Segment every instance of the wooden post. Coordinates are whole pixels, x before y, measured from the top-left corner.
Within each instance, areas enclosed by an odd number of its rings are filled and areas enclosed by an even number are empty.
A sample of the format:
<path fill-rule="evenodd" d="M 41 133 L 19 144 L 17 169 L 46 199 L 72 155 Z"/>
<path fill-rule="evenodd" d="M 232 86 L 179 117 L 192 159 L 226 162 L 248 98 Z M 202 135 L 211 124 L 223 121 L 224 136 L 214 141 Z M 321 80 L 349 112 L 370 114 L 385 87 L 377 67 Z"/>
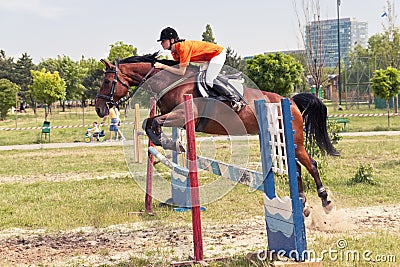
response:
<path fill-rule="evenodd" d="M 135 118 L 133 134 L 134 138 L 134 151 L 135 149 L 134 155 L 134 159 L 136 163 L 142 163 L 143 159 L 142 158 L 142 144 L 140 128 L 140 111 L 139 104 L 135 104 Z"/>
<path fill-rule="evenodd" d="M 148 152 L 147 172 L 146 181 L 146 186 L 145 207 L 145 212 L 150 213 L 152 213 L 152 190 L 153 172 L 154 156 L 150 153 Z M 156 111 L 156 100 L 152 97 L 150 100 L 150 118 L 155 117 Z M 154 146 L 153 142 L 149 139 L 148 146 L 150 147 L 154 147 Z"/>
<path fill-rule="evenodd" d="M 187 152 L 189 174 L 190 184 L 190 196 L 192 208 L 191 207 L 192 213 L 193 240 L 194 244 L 194 258 L 195 262 L 201 262 L 204 260 L 202 234 L 200 212 L 200 199 L 198 185 L 197 165 L 196 154 L 195 127 L 193 111 L 193 102 L 192 95 L 185 94 L 184 97 L 185 103 L 185 120 L 186 124 L 188 153 Z"/>

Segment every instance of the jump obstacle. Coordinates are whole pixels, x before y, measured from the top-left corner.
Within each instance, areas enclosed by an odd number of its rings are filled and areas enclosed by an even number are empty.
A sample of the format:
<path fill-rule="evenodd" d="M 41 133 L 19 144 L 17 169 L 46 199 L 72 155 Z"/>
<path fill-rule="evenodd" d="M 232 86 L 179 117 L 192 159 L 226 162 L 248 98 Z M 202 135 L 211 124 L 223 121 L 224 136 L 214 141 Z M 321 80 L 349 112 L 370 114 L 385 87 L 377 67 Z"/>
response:
<path fill-rule="evenodd" d="M 142 136 L 145 134 L 139 129 L 141 129 L 140 124 L 140 109 L 139 104 L 135 104 L 135 116 L 133 132 L 134 150 L 134 162 L 137 163 L 142 163 L 143 160 L 142 155 Z"/>
<path fill-rule="evenodd" d="M 146 212 L 152 212 L 151 205 L 147 202 L 151 200 L 151 183 L 153 172 L 154 156 L 172 171 L 172 204 L 182 207 L 189 207 L 192 212 L 192 217 L 194 252 L 194 261 L 172 264 L 172 266 L 176 266 L 194 263 L 201 263 L 205 261 L 203 254 L 203 246 L 201 230 L 200 204 L 197 171 L 201 169 L 264 192 L 264 208 L 269 251 L 299 262 L 307 261 L 307 246 L 303 212 L 303 205 L 298 192 L 295 149 L 290 108 L 291 102 L 287 99 L 282 99 L 280 104 L 266 103 L 265 99 L 255 101 L 259 130 L 259 134 L 262 168 L 262 173 L 231 165 L 212 159 L 196 155 L 196 145 L 192 104 L 192 95 L 185 95 L 185 109 L 188 169 L 177 164 L 177 154 L 173 155 L 173 160 L 171 161 L 160 153 L 150 143 L 148 151 L 148 167 L 146 193 Z M 285 174 L 289 177 L 290 197 L 279 198 L 275 191 L 275 173 Z M 155 111 L 154 101 L 152 105 Z"/>

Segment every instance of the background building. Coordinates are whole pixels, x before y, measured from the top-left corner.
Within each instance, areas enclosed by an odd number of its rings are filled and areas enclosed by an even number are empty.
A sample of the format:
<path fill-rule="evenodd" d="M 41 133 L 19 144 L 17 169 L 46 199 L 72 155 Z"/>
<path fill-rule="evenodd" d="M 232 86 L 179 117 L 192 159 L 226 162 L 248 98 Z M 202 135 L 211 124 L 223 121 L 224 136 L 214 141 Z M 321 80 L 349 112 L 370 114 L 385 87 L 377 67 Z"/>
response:
<path fill-rule="evenodd" d="M 313 21 L 308 25 L 306 26 L 305 33 L 306 38 L 305 43 L 305 47 L 306 51 L 310 51 L 310 43 L 312 47 L 311 51 L 319 51 L 318 53 L 322 54 L 323 61 L 323 65 L 327 67 L 336 67 L 338 63 L 338 19 L 328 19 L 330 20 Z M 365 48 L 367 47 L 368 37 L 368 22 L 360 22 L 353 18 L 339 18 L 340 52 L 341 59 L 345 59 L 350 51 L 356 46 L 360 45 Z M 317 47 L 320 45 L 321 48 Z"/>

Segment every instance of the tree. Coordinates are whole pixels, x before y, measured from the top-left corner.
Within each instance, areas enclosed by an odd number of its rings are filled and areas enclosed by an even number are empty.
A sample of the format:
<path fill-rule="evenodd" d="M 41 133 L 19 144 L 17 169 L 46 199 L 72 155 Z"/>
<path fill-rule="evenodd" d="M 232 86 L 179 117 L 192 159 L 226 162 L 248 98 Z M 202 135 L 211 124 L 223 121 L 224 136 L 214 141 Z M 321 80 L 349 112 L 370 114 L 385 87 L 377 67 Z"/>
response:
<path fill-rule="evenodd" d="M 368 50 L 370 54 L 372 59 L 377 59 L 370 65 L 375 65 L 375 69 L 384 69 L 390 67 L 398 69 L 400 66 L 400 53 L 398 52 L 400 49 L 400 32 L 399 28 L 393 28 L 391 32 L 387 31 L 383 33 L 379 33 L 373 36 L 371 36 L 368 42 Z M 395 112 L 398 113 L 398 102 L 397 95 L 395 95 L 396 100 L 395 103 Z"/>
<path fill-rule="evenodd" d="M 398 69 L 400 68 L 400 31 L 399 27 L 395 24 L 396 17 L 394 5 L 391 0 L 387 0 L 387 5 L 385 8 L 385 13 L 386 25 L 382 23 L 384 31 L 383 33 L 377 34 L 371 37 L 368 42 L 368 48 L 374 59 L 376 59 L 376 64 L 375 69 L 384 69 L 390 66 L 391 67 Z M 398 113 L 398 97 L 399 96 L 395 95 L 395 112 Z"/>
<path fill-rule="evenodd" d="M 208 24 L 207 23 L 205 32 L 203 32 L 202 37 L 202 41 L 213 43 L 217 44 L 216 43 L 215 38 L 213 36 L 213 32 L 210 25 Z"/>
<path fill-rule="evenodd" d="M 117 59 L 122 59 L 128 57 L 137 55 L 137 48 L 135 48 L 131 45 L 126 44 L 121 41 L 114 42 L 116 43 L 110 45 L 111 48 L 107 60 L 110 61 L 114 62 Z"/>
<path fill-rule="evenodd" d="M 398 68 L 400 67 L 400 55 L 398 52 L 400 48 L 400 31 L 397 27 L 391 32 L 386 31 L 383 33 L 379 33 L 370 37 L 368 41 L 368 49 L 373 57 L 377 59 L 376 62 L 376 69 L 384 69 L 389 66 L 393 67 Z"/>
<path fill-rule="evenodd" d="M 66 95 L 65 100 L 81 100 L 84 94 L 84 88 L 82 84 L 82 80 L 85 74 L 85 71 L 77 61 L 73 61 L 70 57 L 64 56 L 62 57 L 58 57 L 58 61 L 60 62 L 60 67 L 59 72 L 60 76 L 66 83 Z"/>
<path fill-rule="evenodd" d="M 33 83 L 29 87 L 30 91 L 36 100 L 41 103 L 46 104 L 50 108 L 52 103 L 58 100 L 64 100 L 66 95 L 66 84 L 64 80 L 60 76 L 56 70 L 54 73 L 48 72 L 43 68 L 41 71 L 31 70 L 31 72 L 33 79 Z M 45 114 L 45 119 L 47 119 L 47 111 Z"/>
<path fill-rule="evenodd" d="M 29 90 L 28 85 L 32 84 L 32 78 L 30 70 L 34 70 L 36 69 L 36 65 L 32 62 L 32 58 L 26 53 L 23 53 L 20 58 L 19 57 L 16 63 L 15 62 L 15 66 L 14 75 L 15 75 L 14 82 L 19 85 L 21 89 L 20 90 L 19 95 L 22 99 L 22 100 L 28 102 L 31 107 L 35 107 L 34 99 L 30 93 L 29 94 Z M 34 112 L 36 113 L 36 111 L 34 108 Z"/>
<path fill-rule="evenodd" d="M 372 57 L 370 51 L 366 48 L 364 48 L 360 45 L 356 45 L 353 50 L 349 52 L 348 57 L 344 59 L 345 63 L 343 69 L 345 74 L 344 75 L 345 86 L 347 87 L 347 95 L 351 95 L 356 98 L 360 101 L 367 100 L 369 109 L 373 101 L 372 91 L 370 90 L 371 80 L 372 74 L 374 70 L 374 64 L 375 62 Z M 354 101 L 355 105 L 359 101 Z M 348 93 L 352 91 L 357 93 Z M 353 103 L 349 104 L 353 106 Z"/>
<path fill-rule="evenodd" d="M 79 63 L 73 60 L 67 56 L 58 56 L 57 59 L 49 59 L 42 61 L 39 65 L 40 68 L 44 68 L 51 72 L 57 71 L 61 78 L 64 79 L 66 86 L 66 95 L 64 100 L 82 100 L 84 93 L 84 87 L 82 84 L 82 80 L 85 74 L 85 71 Z M 62 102 L 63 111 L 65 111 L 65 101 Z"/>
<path fill-rule="evenodd" d="M 305 58 L 306 66 L 305 79 L 309 80 L 311 77 L 311 83 L 316 87 L 315 95 L 318 96 L 319 89 L 329 80 L 329 76 L 324 74 L 324 69 L 326 53 L 323 48 L 323 32 L 321 13 L 321 9 L 319 0 L 302 0 L 302 15 L 299 14 L 297 10 L 297 1 L 293 0 L 293 4 L 295 8 L 302 40 L 305 48 Z"/>
<path fill-rule="evenodd" d="M 103 64 L 95 59 L 93 58 L 89 58 L 91 59 L 81 59 L 80 63 L 81 67 L 85 70 L 85 74 L 82 80 L 82 84 L 85 88 L 83 96 L 84 100 L 89 99 L 95 99 L 98 90 L 101 84 L 102 79 L 104 75 L 103 72 Z"/>
<path fill-rule="evenodd" d="M 9 57 L 7 57 L 5 52 L 4 50 L 0 50 L 0 79 L 7 79 L 11 81 L 15 80 L 13 75 L 14 73 L 13 71 L 14 65 L 13 58 Z"/>
<path fill-rule="evenodd" d="M 16 104 L 16 100 L 17 94 L 20 88 L 17 84 L 13 83 L 7 79 L 0 79 L 0 112 L 1 120 L 5 120 L 9 109 Z"/>
<path fill-rule="evenodd" d="M 245 72 L 246 70 L 246 63 L 234 50 L 229 47 L 227 47 L 226 50 L 226 58 L 225 65 L 226 65 L 236 70 L 241 72 Z"/>
<path fill-rule="evenodd" d="M 372 88 L 375 94 L 386 101 L 386 105 L 388 117 L 388 127 L 390 127 L 389 100 L 396 95 L 397 95 L 400 90 L 400 74 L 398 70 L 389 66 L 386 70 L 377 70 L 374 72 L 374 76 L 371 80 L 372 82 Z"/>
<path fill-rule="evenodd" d="M 284 96 L 289 96 L 294 90 L 295 86 L 301 84 L 303 71 L 301 64 L 292 57 L 278 52 L 279 53 L 272 53 L 265 55 L 257 55 L 247 61 L 246 70 L 247 68 L 247 74 L 250 79 L 255 82 L 260 89 L 266 91 L 274 92 Z"/>

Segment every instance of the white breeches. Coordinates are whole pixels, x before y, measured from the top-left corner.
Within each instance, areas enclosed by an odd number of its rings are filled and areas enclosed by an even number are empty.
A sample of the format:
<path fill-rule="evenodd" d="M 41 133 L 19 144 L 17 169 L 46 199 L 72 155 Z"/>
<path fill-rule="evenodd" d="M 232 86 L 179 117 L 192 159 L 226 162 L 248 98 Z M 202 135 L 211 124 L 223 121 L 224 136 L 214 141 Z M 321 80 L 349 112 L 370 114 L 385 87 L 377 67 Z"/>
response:
<path fill-rule="evenodd" d="M 220 72 L 225 62 L 226 58 L 226 53 L 225 48 L 221 53 L 210 60 L 207 70 L 205 80 L 208 86 L 213 87 L 213 82 L 216 78 Z"/>

